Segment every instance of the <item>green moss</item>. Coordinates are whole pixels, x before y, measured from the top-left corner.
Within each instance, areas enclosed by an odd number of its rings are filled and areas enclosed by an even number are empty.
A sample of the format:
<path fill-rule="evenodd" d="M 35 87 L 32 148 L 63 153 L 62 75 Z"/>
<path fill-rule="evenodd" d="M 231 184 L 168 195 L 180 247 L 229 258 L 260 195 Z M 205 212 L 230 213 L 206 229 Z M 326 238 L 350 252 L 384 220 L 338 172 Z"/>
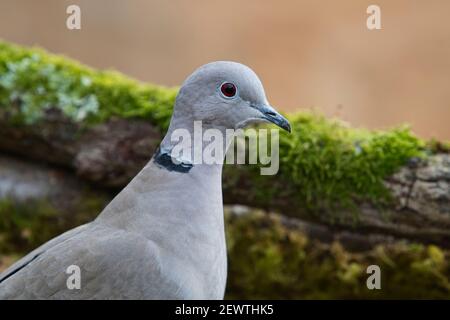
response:
<path fill-rule="evenodd" d="M 257 203 L 259 207 L 275 209 L 294 216 L 311 215 L 319 215 L 324 219 L 323 211 L 331 213 L 325 217 L 332 219 L 345 218 L 337 215 L 332 212 L 345 212 L 357 219 L 358 215 L 357 209 L 359 202 L 370 202 L 378 206 L 389 205 L 392 200 L 383 180 L 394 173 L 411 159 L 418 157 L 425 157 L 427 153 L 424 142 L 412 134 L 407 127 L 401 127 L 386 131 L 372 131 L 352 128 L 340 121 L 326 118 L 320 115 L 304 112 L 289 117 L 292 127 L 292 134 L 280 132 L 280 169 L 275 177 L 260 175 L 260 166 L 237 167 L 225 168 L 225 177 L 234 175 L 245 176 L 246 194 L 235 194 L 231 202 L 253 205 Z M 241 190 L 242 179 L 236 178 L 224 181 L 225 194 Z"/>
<path fill-rule="evenodd" d="M 51 108 L 57 108 L 66 116 L 75 122 L 92 123 L 102 122 L 111 117 L 131 118 L 136 117 L 148 119 L 164 130 L 168 124 L 177 90 L 140 83 L 113 71 L 97 71 L 82 65 L 65 57 L 51 54 L 36 48 L 26 48 L 0 41 L 0 108 L 19 123 L 33 124 L 43 118 L 46 111 Z M 10 106 L 19 106 L 14 109 Z"/>
<path fill-rule="evenodd" d="M 294 135 L 289 135 L 282 133 L 280 145 L 280 173 L 286 180 L 291 182 L 292 191 L 297 193 L 296 197 L 302 201 L 298 204 L 311 208 L 321 207 L 326 208 L 344 206 L 351 204 L 356 200 L 364 200 L 375 201 L 388 200 L 389 196 L 383 183 L 383 179 L 394 173 L 410 159 L 414 157 L 422 156 L 423 142 L 412 134 L 408 129 L 403 127 L 387 131 L 372 131 L 350 128 L 340 121 L 326 119 L 320 116 L 308 114 L 303 114 L 291 118 Z"/>
<path fill-rule="evenodd" d="M 330 245 L 312 240 L 299 231 L 285 228 L 276 216 L 270 216 L 258 212 L 243 216 L 227 215 L 227 234 L 229 254 L 229 274 L 226 295 L 227 299 L 344 299 L 355 298 L 360 299 L 429 298 L 450 299 L 450 269 L 449 252 L 432 245 L 405 244 L 400 242 L 389 246 L 379 246 L 370 251 L 357 253 L 348 252 L 338 242 Z M 381 270 L 381 290 L 369 290 L 365 284 L 369 275 L 366 272 L 368 265 L 378 265 Z"/>

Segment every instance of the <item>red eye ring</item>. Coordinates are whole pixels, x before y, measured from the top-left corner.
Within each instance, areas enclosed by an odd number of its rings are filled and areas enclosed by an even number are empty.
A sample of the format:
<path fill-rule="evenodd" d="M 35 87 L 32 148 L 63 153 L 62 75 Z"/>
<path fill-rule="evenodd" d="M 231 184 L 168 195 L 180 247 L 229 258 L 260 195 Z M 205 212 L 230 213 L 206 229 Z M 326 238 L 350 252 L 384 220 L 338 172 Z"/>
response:
<path fill-rule="evenodd" d="M 237 91 L 237 90 L 236 86 L 232 83 L 228 82 L 226 82 L 221 85 L 220 90 L 222 94 L 225 98 L 232 98 L 236 95 Z"/>

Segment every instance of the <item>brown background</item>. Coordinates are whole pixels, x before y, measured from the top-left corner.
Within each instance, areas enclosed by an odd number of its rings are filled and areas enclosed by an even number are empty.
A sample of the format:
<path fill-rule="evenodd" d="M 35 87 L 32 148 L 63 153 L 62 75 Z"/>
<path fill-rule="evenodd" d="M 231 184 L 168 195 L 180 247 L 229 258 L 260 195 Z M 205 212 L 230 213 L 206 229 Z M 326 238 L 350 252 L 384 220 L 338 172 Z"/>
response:
<path fill-rule="evenodd" d="M 180 84 L 186 76 L 201 64 L 215 60 L 235 60 L 249 65 L 261 76 L 271 103 L 283 110 L 315 109 L 328 115 L 337 116 L 357 126 L 383 128 L 402 123 L 410 123 L 418 134 L 424 137 L 450 138 L 450 1 L 398 0 L 295 1 L 255 0 L 238 1 L 194 0 L 71 0 L 0 0 L 0 38 L 27 45 L 39 45 L 53 52 L 62 53 L 95 67 L 117 69 L 137 79 L 171 86 Z M 80 4 L 82 12 L 82 31 L 70 31 L 66 29 L 66 7 L 71 4 Z M 382 31 L 369 31 L 366 27 L 366 9 L 369 4 L 378 4 L 382 11 Z"/>

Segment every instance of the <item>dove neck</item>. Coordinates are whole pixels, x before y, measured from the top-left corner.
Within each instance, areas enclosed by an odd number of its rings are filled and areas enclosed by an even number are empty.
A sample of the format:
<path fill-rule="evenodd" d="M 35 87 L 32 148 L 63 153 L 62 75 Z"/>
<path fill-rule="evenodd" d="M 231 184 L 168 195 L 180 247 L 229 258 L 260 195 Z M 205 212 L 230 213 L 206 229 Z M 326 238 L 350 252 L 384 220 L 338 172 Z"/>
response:
<path fill-rule="evenodd" d="M 222 166 L 224 161 L 225 155 L 229 147 L 234 136 L 234 131 L 221 126 L 214 125 L 200 121 L 187 121 L 177 122 L 176 120 L 172 120 L 166 135 L 161 143 L 159 152 L 165 154 L 169 154 L 171 158 L 179 161 L 183 163 L 188 163 L 194 165 L 218 165 Z"/>

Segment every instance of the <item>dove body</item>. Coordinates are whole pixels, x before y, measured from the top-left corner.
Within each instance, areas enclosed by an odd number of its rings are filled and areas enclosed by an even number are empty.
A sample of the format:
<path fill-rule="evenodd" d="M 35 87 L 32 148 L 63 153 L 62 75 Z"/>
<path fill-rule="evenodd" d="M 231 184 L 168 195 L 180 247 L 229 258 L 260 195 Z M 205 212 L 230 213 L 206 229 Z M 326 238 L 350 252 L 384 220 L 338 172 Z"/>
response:
<path fill-rule="evenodd" d="M 223 133 L 228 129 L 238 129 L 255 122 L 271 122 L 290 132 L 289 122 L 268 104 L 261 82 L 253 71 L 246 66 L 233 62 L 220 61 L 207 64 L 196 70 L 183 84 L 177 97 L 168 131 L 155 155 L 141 171 L 111 202 L 94 221 L 71 230 L 47 242 L 18 261 L 0 275 L 0 299 L 222 299 L 225 291 L 227 268 L 221 181 L 222 164 L 184 163 L 172 155 L 175 145 L 171 135 L 178 130 L 184 130 L 194 136 L 194 121 L 201 121 L 203 129 L 216 129 Z M 69 286 L 67 270 L 78 269 L 80 278 L 77 286 Z"/>

